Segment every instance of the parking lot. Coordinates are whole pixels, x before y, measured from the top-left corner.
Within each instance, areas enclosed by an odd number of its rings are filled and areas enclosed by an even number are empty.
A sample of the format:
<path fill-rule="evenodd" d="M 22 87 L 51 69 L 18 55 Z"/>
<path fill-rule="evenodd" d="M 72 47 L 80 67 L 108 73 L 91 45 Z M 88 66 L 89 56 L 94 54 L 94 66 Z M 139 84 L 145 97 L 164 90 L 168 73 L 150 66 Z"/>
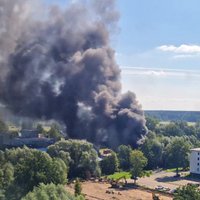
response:
<path fill-rule="evenodd" d="M 189 173 L 189 172 L 180 173 L 183 175 L 180 177 L 174 177 L 175 173 L 173 172 L 169 172 L 161 171 L 159 172 L 155 172 L 149 177 L 139 178 L 138 180 L 138 184 L 149 188 L 154 189 L 157 187 L 160 187 L 169 188 L 171 191 L 181 186 L 188 184 L 188 183 L 193 184 L 199 184 L 200 182 L 200 180 L 189 178 L 188 179 L 185 175 Z"/>

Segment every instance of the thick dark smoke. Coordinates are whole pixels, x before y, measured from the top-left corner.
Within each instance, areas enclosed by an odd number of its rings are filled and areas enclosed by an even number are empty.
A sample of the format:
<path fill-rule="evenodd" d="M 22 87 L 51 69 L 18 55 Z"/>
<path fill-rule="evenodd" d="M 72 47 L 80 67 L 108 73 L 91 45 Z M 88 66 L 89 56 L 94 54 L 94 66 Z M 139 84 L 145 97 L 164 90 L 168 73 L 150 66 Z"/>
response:
<path fill-rule="evenodd" d="M 146 133 L 145 122 L 143 112 L 133 93 L 121 94 L 120 71 L 114 59 L 114 52 L 109 45 L 109 33 L 114 29 L 119 16 L 115 9 L 115 0 L 93 0 L 70 4 L 65 10 L 58 7 L 51 7 L 48 12 L 42 7 L 43 15 L 35 15 L 33 10 L 28 10 L 33 7 L 31 0 L 0 0 L 0 22 L 5 28 L 0 28 L 0 53 L 1 57 L 0 64 L 0 101 L 16 114 L 38 119 L 55 119 L 65 123 L 69 137 L 74 138 L 84 138 L 97 144 L 103 143 L 115 147 L 120 144 L 127 144 L 136 145 L 137 141 Z"/>

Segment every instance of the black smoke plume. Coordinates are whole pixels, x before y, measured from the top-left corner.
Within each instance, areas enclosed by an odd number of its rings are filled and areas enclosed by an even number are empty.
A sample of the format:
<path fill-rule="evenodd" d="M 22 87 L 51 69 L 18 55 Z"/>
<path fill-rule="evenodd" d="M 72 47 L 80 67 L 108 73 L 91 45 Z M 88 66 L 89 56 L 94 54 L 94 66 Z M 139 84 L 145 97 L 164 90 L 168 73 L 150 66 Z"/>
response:
<path fill-rule="evenodd" d="M 114 52 L 109 45 L 109 33 L 114 30 L 119 16 L 115 8 L 115 0 L 99 0 L 83 1 L 72 3 L 66 8 L 53 7 L 46 9 L 40 5 L 34 14 L 34 9 L 37 5 L 33 6 L 33 1 L 27 0 L 0 0 L 0 21 L 1 25 L 0 32 L 0 74 L 0 101 L 9 109 L 14 113 L 20 116 L 26 116 L 37 119 L 53 119 L 64 122 L 66 126 L 67 133 L 70 138 L 83 138 L 88 140 L 97 144 L 106 144 L 112 147 L 115 147 L 120 144 L 127 144 L 136 145 L 138 140 L 141 139 L 146 132 L 144 116 L 141 107 L 137 101 L 135 95 L 131 92 L 121 95 L 120 71 L 114 59 Z"/>

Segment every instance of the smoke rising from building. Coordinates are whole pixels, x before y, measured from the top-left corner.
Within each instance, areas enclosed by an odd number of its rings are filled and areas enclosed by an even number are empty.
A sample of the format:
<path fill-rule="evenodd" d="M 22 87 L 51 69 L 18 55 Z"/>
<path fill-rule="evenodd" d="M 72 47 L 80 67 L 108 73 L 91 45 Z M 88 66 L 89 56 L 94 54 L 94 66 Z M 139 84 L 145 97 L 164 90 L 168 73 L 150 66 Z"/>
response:
<path fill-rule="evenodd" d="M 14 113 L 23 116 L 39 119 L 54 119 L 66 123 L 67 134 L 72 138 L 83 138 L 95 143 L 105 143 L 115 148 L 118 144 L 127 144 L 136 145 L 137 141 L 146 133 L 145 122 L 143 112 L 133 93 L 129 92 L 121 95 L 120 71 L 115 61 L 114 52 L 109 45 L 109 36 L 116 24 L 119 16 L 115 8 L 115 0 L 88 1 L 72 3 L 65 9 L 54 6 L 50 8 L 46 9 L 42 7 L 41 18 L 38 10 L 38 16 L 34 14 L 33 6 L 31 0 L 10 0 L 9 3 L 5 0 L 0 0 L 0 24 L 4 24 L 0 30 L 0 101 L 9 109 Z"/>

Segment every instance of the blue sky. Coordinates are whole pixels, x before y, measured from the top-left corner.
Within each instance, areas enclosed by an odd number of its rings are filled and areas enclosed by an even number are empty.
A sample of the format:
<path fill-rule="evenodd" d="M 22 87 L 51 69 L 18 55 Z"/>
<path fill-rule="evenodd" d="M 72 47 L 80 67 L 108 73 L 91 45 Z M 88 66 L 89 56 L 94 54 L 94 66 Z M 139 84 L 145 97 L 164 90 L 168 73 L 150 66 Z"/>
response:
<path fill-rule="evenodd" d="M 199 93 L 200 84 L 200 0 L 141 0 L 117 0 L 117 6 L 121 16 L 119 23 L 119 32 L 114 35 L 111 41 L 112 46 L 116 52 L 116 59 L 122 71 L 122 77 L 123 91 L 131 90 L 136 93 L 138 100 L 142 105 L 144 109 L 169 110 L 200 110 L 200 91 Z M 68 0 L 45 0 L 49 2 L 53 1 L 63 5 Z"/>
<path fill-rule="evenodd" d="M 135 92 L 144 109 L 179 110 L 200 110 L 200 28 L 199 24 L 200 18 L 200 0 L 150 0 L 118 0 L 117 3 L 121 16 L 119 24 L 120 32 L 117 37 L 116 42 L 113 46 L 117 53 L 117 60 L 122 69 L 122 75 L 123 91 L 130 90 Z"/>

